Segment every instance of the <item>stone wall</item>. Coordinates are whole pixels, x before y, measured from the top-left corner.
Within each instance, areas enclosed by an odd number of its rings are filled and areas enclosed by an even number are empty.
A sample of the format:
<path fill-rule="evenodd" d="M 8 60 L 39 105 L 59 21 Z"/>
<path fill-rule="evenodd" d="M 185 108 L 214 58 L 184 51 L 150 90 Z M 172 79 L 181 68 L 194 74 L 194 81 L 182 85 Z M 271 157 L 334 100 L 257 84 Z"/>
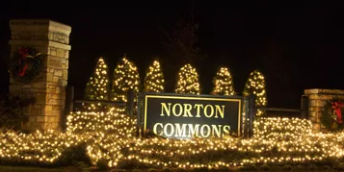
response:
<path fill-rule="evenodd" d="M 66 25 L 49 20 L 10 20 L 11 38 L 9 42 L 11 46 L 11 56 L 18 51 L 19 47 L 26 46 L 36 49 L 36 50 L 44 55 L 44 69 L 42 77 L 30 84 L 26 85 L 15 81 L 11 78 L 10 83 L 10 93 L 24 97 L 30 97 L 32 96 L 36 98 L 36 103 L 27 109 L 26 108 L 26 113 L 29 117 L 29 122 L 24 125 L 24 129 L 35 130 L 59 129 L 60 125 L 61 117 L 64 113 L 65 101 L 65 95 L 68 78 L 68 66 L 69 52 L 71 48 L 69 44 L 69 35 L 71 32 L 71 27 Z"/>
<path fill-rule="evenodd" d="M 304 89 L 304 94 L 309 97 L 309 119 L 313 122 L 314 130 L 319 131 L 324 131 L 324 127 L 320 125 L 320 120 L 324 107 L 329 100 L 336 99 L 344 99 L 344 90 L 330 89 L 306 89 L 305 91 Z"/>

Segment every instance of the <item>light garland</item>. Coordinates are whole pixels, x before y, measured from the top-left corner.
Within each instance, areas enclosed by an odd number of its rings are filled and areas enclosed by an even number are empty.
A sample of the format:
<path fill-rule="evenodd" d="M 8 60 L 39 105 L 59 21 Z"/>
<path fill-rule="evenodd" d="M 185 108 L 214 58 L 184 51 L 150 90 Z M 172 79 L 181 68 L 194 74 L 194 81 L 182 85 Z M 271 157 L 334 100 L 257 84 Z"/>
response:
<path fill-rule="evenodd" d="M 178 140 L 158 138 L 142 139 L 134 137 L 135 127 L 136 121 L 125 115 L 118 113 L 113 108 L 109 112 L 105 113 L 97 112 L 79 112 L 71 114 L 68 118 L 68 127 L 66 133 L 60 133 L 51 131 L 44 133 L 39 132 L 27 135 L 23 134 L 17 134 L 13 132 L 5 132 L 0 134 L 0 159 L 4 161 L 32 162 L 36 164 L 40 163 L 47 164 L 55 163 L 59 158 L 64 150 L 69 147 L 78 145 L 85 142 L 87 146 L 87 154 L 94 165 L 101 161 L 105 162 L 109 167 L 120 168 L 122 164 L 134 163 L 134 164 L 160 168 L 164 167 L 190 169 L 203 168 L 213 169 L 234 168 L 238 168 L 252 164 L 277 163 L 291 163 L 314 162 L 321 161 L 330 158 L 343 158 L 344 152 L 342 144 L 344 140 L 344 133 L 332 134 L 311 133 L 312 124 L 309 120 L 281 118 L 261 118 L 254 122 L 254 137 L 249 139 L 235 138 L 230 137 L 223 139 L 202 139 Z"/>
<path fill-rule="evenodd" d="M 120 108 L 119 109 L 111 108 L 107 113 L 101 112 L 78 112 L 70 114 L 67 119 L 67 132 L 75 134 L 85 133 L 92 132 L 101 132 L 109 134 L 110 133 L 115 133 L 124 134 L 120 137 L 126 136 L 133 137 L 133 132 L 136 131 L 134 127 L 136 122 L 127 117 L 126 116 L 124 109 Z"/>
<path fill-rule="evenodd" d="M 150 66 L 147 72 L 144 84 L 144 92 L 147 92 L 160 93 L 164 91 L 164 77 L 161 69 L 160 64 L 158 61 L 154 61 L 152 66 Z"/>
<path fill-rule="evenodd" d="M 189 64 L 187 64 L 181 68 L 178 74 L 177 81 L 178 79 L 177 85 L 175 91 L 175 93 L 182 94 L 200 94 L 200 90 L 199 77 L 197 72 L 195 68 L 194 68 Z"/>
<path fill-rule="evenodd" d="M 114 78 L 112 86 L 111 99 L 113 101 L 127 102 L 127 91 L 131 89 L 133 89 L 136 95 L 138 93 L 139 89 L 140 80 L 138 71 L 136 66 L 130 61 L 125 57 L 121 59 L 114 71 Z M 137 102 L 137 98 L 136 97 L 135 102 Z"/>
<path fill-rule="evenodd" d="M 229 68 L 222 67 L 217 73 L 213 80 L 214 84 L 214 88 L 212 92 L 213 95 L 235 95 L 235 93 L 233 85 L 232 77 L 228 69 Z"/>
<path fill-rule="evenodd" d="M 81 142 L 81 138 L 76 135 L 73 135 L 55 132 L 51 130 L 43 133 L 38 131 L 32 134 L 19 134 L 11 131 L 0 133 L 0 159 L 5 162 L 30 162 L 34 164 L 50 164 L 56 162 L 62 154 L 63 150 L 76 145 Z"/>
<path fill-rule="evenodd" d="M 93 74 L 90 78 L 86 86 L 84 98 L 87 100 L 109 100 L 109 83 L 108 68 L 103 58 L 101 57 L 100 57 L 96 65 L 95 70 Z M 104 107 L 99 103 L 97 104 L 92 104 L 85 106 L 87 110 L 104 110 Z"/>
<path fill-rule="evenodd" d="M 263 107 L 267 106 L 267 98 L 265 84 L 265 79 L 262 73 L 257 70 L 256 70 L 251 73 L 246 83 L 243 94 L 244 96 L 248 96 L 252 94 L 257 96 L 255 102 L 256 106 Z M 256 114 L 257 116 L 261 116 L 265 113 L 263 111 L 258 109 Z"/>

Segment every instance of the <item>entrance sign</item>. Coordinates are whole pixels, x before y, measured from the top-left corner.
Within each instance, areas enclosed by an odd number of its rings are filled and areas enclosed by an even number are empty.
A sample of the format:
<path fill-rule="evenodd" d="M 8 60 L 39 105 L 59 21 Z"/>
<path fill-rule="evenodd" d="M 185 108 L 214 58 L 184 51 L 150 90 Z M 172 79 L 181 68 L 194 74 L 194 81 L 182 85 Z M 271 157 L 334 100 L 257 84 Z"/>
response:
<path fill-rule="evenodd" d="M 175 94 L 151 94 L 153 95 L 146 94 L 144 97 L 144 120 L 144 133 L 151 132 L 159 136 L 170 138 L 188 139 L 189 138 L 212 138 L 210 137 L 221 138 L 236 133 L 237 136 L 240 136 L 242 105 L 242 97 L 230 96 L 186 96 Z"/>

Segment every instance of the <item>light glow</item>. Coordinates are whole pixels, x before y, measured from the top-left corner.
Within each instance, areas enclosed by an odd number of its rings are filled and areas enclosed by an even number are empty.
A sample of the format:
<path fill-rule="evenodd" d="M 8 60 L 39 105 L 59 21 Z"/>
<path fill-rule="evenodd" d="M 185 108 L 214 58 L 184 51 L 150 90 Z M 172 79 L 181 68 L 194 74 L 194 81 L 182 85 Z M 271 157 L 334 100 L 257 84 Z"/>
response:
<path fill-rule="evenodd" d="M 247 139 L 230 137 L 222 139 L 202 139 L 178 140 L 159 138 L 142 139 L 134 137 L 135 127 L 136 121 L 131 119 L 126 115 L 119 113 L 114 109 L 106 113 L 94 112 L 79 112 L 71 114 L 68 118 L 68 127 L 66 133 L 62 133 L 50 131 L 44 133 L 38 132 L 31 134 L 18 134 L 10 131 L 1 133 L 0 138 L 0 158 L 7 161 L 26 162 L 49 164 L 56 162 L 66 148 L 84 143 L 87 143 L 87 153 L 94 165 L 99 161 L 106 161 L 109 167 L 121 168 L 121 164 L 134 163 L 159 168 L 167 167 L 188 169 L 203 168 L 213 169 L 238 168 L 252 164 L 277 163 L 283 163 L 288 162 L 292 163 L 321 161 L 330 158 L 342 158 L 344 153 L 342 144 L 344 140 L 344 133 L 332 134 L 313 133 L 311 129 L 312 125 L 309 120 L 281 118 L 261 118 L 254 122 L 254 130 L 255 134 L 253 138 Z M 215 154 L 220 154 L 223 156 L 212 156 Z M 229 156 L 237 154 L 237 157 Z"/>

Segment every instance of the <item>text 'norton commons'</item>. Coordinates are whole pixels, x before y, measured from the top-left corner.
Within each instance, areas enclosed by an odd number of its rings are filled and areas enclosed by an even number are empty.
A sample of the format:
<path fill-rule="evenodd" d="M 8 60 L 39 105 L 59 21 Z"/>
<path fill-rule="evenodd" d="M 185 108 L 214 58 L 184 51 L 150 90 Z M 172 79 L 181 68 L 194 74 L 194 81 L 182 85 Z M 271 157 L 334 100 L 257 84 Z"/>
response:
<path fill-rule="evenodd" d="M 143 127 L 144 133 L 150 132 L 162 137 L 171 138 L 209 138 L 211 137 L 222 138 L 231 134 L 240 135 L 242 104 L 242 97 L 226 96 L 182 96 L 175 94 L 147 94 L 143 96 L 144 102 L 143 115 Z"/>

